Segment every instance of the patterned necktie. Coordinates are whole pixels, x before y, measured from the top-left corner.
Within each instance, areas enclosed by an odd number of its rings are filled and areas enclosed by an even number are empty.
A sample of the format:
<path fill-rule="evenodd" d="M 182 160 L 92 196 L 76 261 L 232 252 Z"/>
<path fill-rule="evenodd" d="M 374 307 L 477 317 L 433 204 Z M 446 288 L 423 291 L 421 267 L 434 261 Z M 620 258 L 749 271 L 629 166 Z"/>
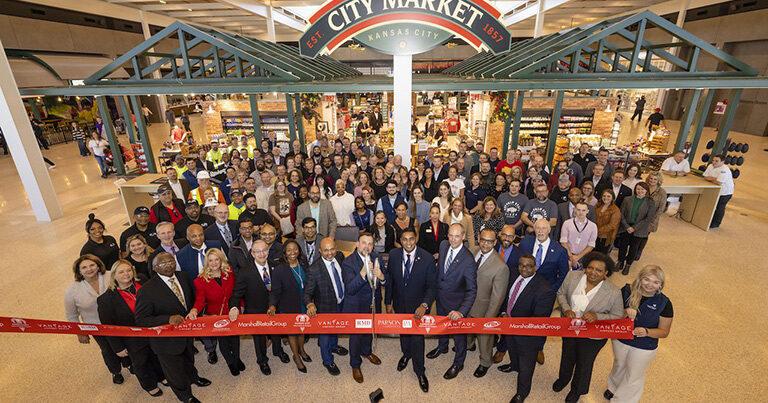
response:
<path fill-rule="evenodd" d="M 500 255 L 501 259 L 506 262 L 505 253 L 505 248 L 502 246 L 501 245 L 499 249 Z"/>
<path fill-rule="evenodd" d="M 535 262 L 537 269 L 541 266 L 542 262 L 543 252 L 543 245 L 541 244 L 540 243 L 535 256 Z"/>
<path fill-rule="evenodd" d="M 524 278 L 520 277 L 515 284 L 515 285 L 509 298 L 508 302 L 507 311 L 506 309 L 507 316 L 511 316 L 511 313 L 519 293 L 521 285 L 522 285 L 523 279 Z"/>
<path fill-rule="evenodd" d="M 170 286 L 173 292 L 176 296 L 180 303 L 185 307 L 186 307 L 185 298 L 175 277 L 171 277 L 169 280 Z"/>
<path fill-rule="evenodd" d="M 445 262 L 444 271 L 444 273 L 447 273 L 448 269 L 452 263 L 454 258 L 453 253 L 453 249 L 448 248 L 450 249 L 449 252 L 448 256 Z"/>
<path fill-rule="evenodd" d="M 230 246 L 232 242 L 232 236 L 230 230 L 228 226 L 228 223 L 225 223 L 223 227 L 224 229 L 223 237 L 227 246 Z"/>
<path fill-rule="evenodd" d="M 315 253 L 314 243 L 310 244 L 311 243 L 307 243 L 308 255 L 308 261 L 311 262 L 313 261 L 314 251 Z"/>
<path fill-rule="evenodd" d="M 344 296 L 344 290 L 342 282 L 340 277 L 336 268 L 335 261 L 331 261 L 331 267 L 333 276 L 333 280 L 336 285 L 336 287 L 338 290 L 338 294 L 337 296 L 338 300 L 343 300 Z"/>
<path fill-rule="evenodd" d="M 266 266 L 262 268 L 262 278 L 265 285 L 268 291 L 271 291 L 271 279 L 269 275 L 269 270 Z"/>

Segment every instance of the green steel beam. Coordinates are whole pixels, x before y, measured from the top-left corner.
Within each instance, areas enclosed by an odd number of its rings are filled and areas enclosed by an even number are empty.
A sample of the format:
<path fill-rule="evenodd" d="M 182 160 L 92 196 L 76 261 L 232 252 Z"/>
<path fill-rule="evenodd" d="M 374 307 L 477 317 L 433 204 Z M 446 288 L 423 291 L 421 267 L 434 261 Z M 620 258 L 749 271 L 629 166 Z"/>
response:
<path fill-rule="evenodd" d="M 692 97 L 681 121 L 681 125 L 675 147 L 675 151 L 682 150 L 691 128 L 698 104 L 701 98 L 702 89 L 695 89 L 692 95 Z"/>
<path fill-rule="evenodd" d="M 294 105 L 291 93 L 285 93 L 285 100 L 287 109 L 289 132 L 289 140 L 292 144 L 295 139 L 296 141 L 295 113 L 294 115 Z"/>
<path fill-rule="evenodd" d="M 513 117 L 514 116 L 510 115 L 505 119 L 504 126 L 503 138 L 502 153 L 502 159 L 505 159 L 507 154 L 507 150 L 509 146 L 510 138 L 510 131 L 512 123 Z M 514 99 L 514 92 L 509 90 L 506 101 L 508 106 L 511 107 L 512 103 Z"/>
<path fill-rule="evenodd" d="M 559 123 L 562 112 L 562 108 L 565 91 L 557 91 L 555 95 L 555 102 L 551 119 L 549 136 L 548 138 L 547 145 L 546 162 L 549 167 L 551 172 L 554 172 L 552 165 L 558 133 Z"/>
<path fill-rule="evenodd" d="M 255 145 L 260 146 L 262 135 L 260 125 L 260 115 L 258 107 L 258 94 L 248 94 L 252 120 L 254 133 Z"/>
<path fill-rule="evenodd" d="M 517 149 L 519 145 L 519 134 L 521 122 L 522 115 L 524 107 L 524 97 L 525 91 L 519 90 L 517 92 L 515 108 L 515 112 L 512 130 L 511 149 Z"/>
<path fill-rule="evenodd" d="M 129 143 L 134 143 L 136 142 L 133 123 L 132 122 L 131 114 L 124 96 L 116 96 L 115 98 L 122 113 L 125 124 L 126 132 L 129 138 Z"/>
<path fill-rule="evenodd" d="M 693 165 L 696 152 L 704 126 L 708 116 L 710 107 L 716 91 L 712 89 L 709 89 L 702 104 L 698 111 L 696 120 L 697 124 L 691 141 L 691 149 L 688 158 L 690 164 Z"/>
<path fill-rule="evenodd" d="M 157 168 L 155 163 L 154 156 L 148 132 L 143 119 L 141 119 L 141 105 L 138 96 L 133 95 L 129 97 L 133 111 L 136 117 L 136 122 L 139 134 L 147 164 L 148 173 L 157 173 Z"/>
<path fill-rule="evenodd" d="M 646 27 L 647 20 L 644 19 L 640 21 L 638 30 L 637 30 L 634 42 L 634 48 L 632 52 L 632 58 L 631 58 L 628 70 L 631 73 L 636 73 L 636 68 L 640 53 L 642 49 L 642 44 L 644 40 L 644 35 Z"/>
<path fill-rule="evenodd" d="M 698 61 L 700 54 L 700 48 L 696 47 L 694 47 L 688 62 L 688 66 L 687 71 L 692 72 L 696 71 L 696 69 Z"/>
<path fill-rule="evenodd" d="M 142 71 L 142 76 L 151 76 L 152 72 L 159 69 L 166 64 L 170 62 L 174 67 L 176 64 L 176 59 L 181 56 L 181 49 L 175 49 L 171 55 L 174 57 L 165 57 L 160 59 L 146 67 Z M 187 43 L 188 50 L 189 49 L 193 48 L 202 42 L 202 38 L 195 38 Z M 146 53 L 146 55 L 151 56 L 151 53 Z"/>
<path fill-rule="evenodd" d="M 125 166 L 121 148 L 118 140 L 115 134 L 112 120 L 108 108 L 106 100 L 102 95 L 96 98 L 99 111 L 103 124 L 104 131 L 112 151 L 113 159 L 113 165 L 118 175 L 125 175 Z"/>
<path fill-rule="evenodd" d="M 735 89 L 729 99 L 729 103 L 726 109 L 725 114 L 721 120 L 719 129 L 715 140 L 715 144 L 713 148 L 713 154 L 719 154 L 725 152 L 725 144 L 733 124 L 742 93 L 742 89 Z"/>
<path fill-rule="evenodd" d="M 177 32 L 179 43 L 179 48 L 181 53 L 185 75 L 186 79 L 191 79 L 192 77 L 189 55 L 189 49 L 187 48 L 187 44 L 185 35 L 185 31 L 180 27 Z"/>
<path fill-rule="evenodd" d="M 295 108 L 296 122 L 298 138 L 301 144 L 305 144 L 305 133 L 303 121 L 302 112 L 301 97 L 299 93 L 294 94 Z"/>

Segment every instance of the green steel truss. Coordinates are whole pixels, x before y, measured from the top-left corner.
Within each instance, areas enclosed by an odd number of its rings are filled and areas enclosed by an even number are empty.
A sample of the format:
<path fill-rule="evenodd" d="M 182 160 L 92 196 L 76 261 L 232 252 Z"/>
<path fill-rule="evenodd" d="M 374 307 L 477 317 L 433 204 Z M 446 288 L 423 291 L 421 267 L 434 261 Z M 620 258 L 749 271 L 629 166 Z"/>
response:
<path fill-rule="evenodd" d="M 285 83 L 311 81 L 325 81 L 361 75 L 357 70 L 326 56 L 315 59 L 300 56 L 297 49 L 287 45 L 269 42 L 216 30 L 194 26 L 176 21 L 95 73 L 84 82 L 89 85 L 157 84 L 171 80 L 179 84 L 193 84 L 203 81 L 207 83 L 228 82 L 234 78 L 253 83 Z M 131 68 L 134 74 L 127 80 L 108 80 L 109 75 L 116 70 L 125 67 Z M 153 47 L 164 47 L 168 41 L 174 41 L 178 46 L 170 52 L 152 52 Z"/>
<path fill-rule="evenodd" d="M 652 78 L 753 77 L 758 75 L 753 68 L 648 10 L 634 15 L 620 17 L 569 29 L 537 38 L 524 40 L 513 44 L 509 51 L 498 55 L 482 52 L 445 70 L 444 74 L 467 78 L 486 79 L 546 79 L 611 78 L 623 77 L 627 79 Z M 700 59 L 703 53 L 731 68 L 727 71 L 701 71 Z M 648 39 L 647 31 L 655 28 L 673 37 L 670 43 L 657 43 Z M 688 49 L 684 60 L 669 49 Z M 663 71 L 655 65 L 664 62 L 672 66 L 672 71 Z"/>

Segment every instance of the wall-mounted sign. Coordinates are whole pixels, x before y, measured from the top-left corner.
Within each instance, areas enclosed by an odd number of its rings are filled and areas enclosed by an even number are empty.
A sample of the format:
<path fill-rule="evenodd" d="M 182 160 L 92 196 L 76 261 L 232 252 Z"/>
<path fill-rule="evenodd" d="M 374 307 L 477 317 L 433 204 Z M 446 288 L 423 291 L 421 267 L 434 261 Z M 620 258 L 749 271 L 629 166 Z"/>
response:
<path fill-rule="evenodd" d="M 488 50 L 495 54 L 509 50 L 511 42 L 510 33 L 499 20 L 500 12 L 483 0 L 328 0 L 309 20 L 309 24 L 299 43 L 301 55 L 312 57 L 330 53 L 347 40 L 353 38 L 368 46 L 388 54 L 399 55 L 420 53 L 440 45 L 456 35 L 477 49 Z"/>

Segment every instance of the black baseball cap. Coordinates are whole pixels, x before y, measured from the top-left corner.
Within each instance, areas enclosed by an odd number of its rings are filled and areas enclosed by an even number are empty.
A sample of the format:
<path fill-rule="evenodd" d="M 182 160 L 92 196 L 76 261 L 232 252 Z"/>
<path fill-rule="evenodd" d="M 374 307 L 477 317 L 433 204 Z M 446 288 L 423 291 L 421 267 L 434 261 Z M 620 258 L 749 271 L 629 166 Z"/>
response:
<path fill-rule="evenodd" d="M 150 213 L 150 209 L 144 206 L 140 206 L 134 209 L 134 215 L 146 214 L 149 215 Z"/>
<path fill-rule="evenodd" d="M 194 199 L 190 200 L 188 200 L 185 205 L 186 207 L 195 206 L 199 206 L 199 203 Z"/>

